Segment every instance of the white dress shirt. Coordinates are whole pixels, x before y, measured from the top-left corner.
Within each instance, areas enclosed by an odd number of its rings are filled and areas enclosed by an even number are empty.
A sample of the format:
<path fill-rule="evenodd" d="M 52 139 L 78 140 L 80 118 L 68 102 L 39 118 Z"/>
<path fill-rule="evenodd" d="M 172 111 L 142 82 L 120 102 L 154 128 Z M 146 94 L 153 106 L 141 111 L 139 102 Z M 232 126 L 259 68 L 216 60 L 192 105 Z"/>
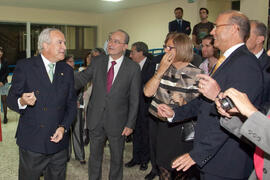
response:
<path fill-rule="evenodd" d="M 142 70 L 147 58 L 146 56 L 139 64 L 140 66 L 141 71 Z"/>
<path fill-rule="evenodd" d="M 124 55 L 122 55 L 119 59 L 115 60 L 112 60 L 114 59 L 110 56 L 109 55 L 109 60 L 108 64 L 107 71 L 108 72 L 112 64 L 110 63 L 113 61 L 117 62 L 116 63 L 114 66 L 114 75 L 113 82 L 111 83 L 113 83 L 117 75 L 123 61 L 124 57 Z"/>

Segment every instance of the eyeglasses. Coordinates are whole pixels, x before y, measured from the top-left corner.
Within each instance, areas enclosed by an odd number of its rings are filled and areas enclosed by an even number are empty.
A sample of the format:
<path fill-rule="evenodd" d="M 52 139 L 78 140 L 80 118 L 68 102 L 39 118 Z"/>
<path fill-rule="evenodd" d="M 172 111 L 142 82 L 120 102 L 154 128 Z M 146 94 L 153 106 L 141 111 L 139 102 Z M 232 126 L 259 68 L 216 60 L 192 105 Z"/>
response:
<path fill-rule="evenodd" d="M 221 25 L 214 24 L 214 28 L 216 28 L 224 26 L 230 26 L 234 24 L 219 24 Z"/>
<path fill-rule="evenodd" d="M 171 49 L 176 49 L 176 47 L 169 46 L 163 45 L 163 48 L 168 50 L 169 51 L 173 50 Z"/>
<path fill-rule="evenodd" d="M 108 43 L 119 44 L 125 44 L 127 43 L 122 43 L 118 40 L 114 39 L 109 38 L 111 39 L 108 39 Z"/>

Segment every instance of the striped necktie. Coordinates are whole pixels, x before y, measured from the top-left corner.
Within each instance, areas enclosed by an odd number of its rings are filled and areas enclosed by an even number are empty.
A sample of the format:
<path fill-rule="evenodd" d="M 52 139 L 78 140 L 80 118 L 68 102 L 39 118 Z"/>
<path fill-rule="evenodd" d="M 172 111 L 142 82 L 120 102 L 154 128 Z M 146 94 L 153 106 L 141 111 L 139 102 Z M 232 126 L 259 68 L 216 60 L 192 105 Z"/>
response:
<path fill-rule="evenodd" d="M 54 68 L 55 64 L 51 63 L 48 64 L 49 69 L 48 73 L 50 81 L 53 82 L 54 70 Z"/>
<path fill-rule="evenodd" d="M 212 76 L 215 72 L 224 61 L 225 61 L 226 57 L 223 55 L 221 56 L 220 57 L 217 62 L 212 72 L 211 73 Z"/>

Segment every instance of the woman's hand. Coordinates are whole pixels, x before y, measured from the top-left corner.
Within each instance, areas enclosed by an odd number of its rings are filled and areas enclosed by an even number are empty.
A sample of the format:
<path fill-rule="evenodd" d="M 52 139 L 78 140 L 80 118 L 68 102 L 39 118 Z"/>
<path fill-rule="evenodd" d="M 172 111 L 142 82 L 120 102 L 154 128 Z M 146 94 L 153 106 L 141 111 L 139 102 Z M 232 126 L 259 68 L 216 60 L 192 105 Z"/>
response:
<path fill-rule="evenodd" d="M 179 92 L 173 92 L 172 95 L 172 100 L 180 106 L 181 106 L 187 103 Z"/>
<path fill-rule="evenodd" d="M 228 97 L 232 100 L 236 107 L 238 109 L 241 114 L 247 117 L 251 116 L 254 113 L 258 111 L 250 101 L 247 95 L 246 94 L 239 91 L 233 88 L 230 88 L 224 92 L 224 96 L 227 97 Z"/>
<path fill-rule="evenodd" d="M 158 68 L 157 73 L 160 77 L 161 78 L 162 76 L 173 62 L 175 57 L 176 56 L 172 53 L 166 53 L 163 57 L 160 63 L 159 70 Z"/>

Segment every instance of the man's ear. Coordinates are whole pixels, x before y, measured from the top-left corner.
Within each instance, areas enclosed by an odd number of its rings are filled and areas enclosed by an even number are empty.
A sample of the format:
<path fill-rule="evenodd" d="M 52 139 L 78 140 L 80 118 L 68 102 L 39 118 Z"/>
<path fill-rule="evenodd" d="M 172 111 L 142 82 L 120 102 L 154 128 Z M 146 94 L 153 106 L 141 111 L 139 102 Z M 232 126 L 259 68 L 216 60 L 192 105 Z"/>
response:
<path fill-rule="evenodd" d="M 263 43 L 265 39 L 264 36 L 257 36 L 256 41 L 257 44 Z"/>
<path fill-rule="evenodd" d="M 125 44 L 124 46 L 124 50 L 128 49 L 128 44 Z"/>
<path fill-rule="evenodd" d="M 44 50 L 47 51 L 48 49 L 48 44 L 45 42 L 44 41 L 42 45 Z"/>

